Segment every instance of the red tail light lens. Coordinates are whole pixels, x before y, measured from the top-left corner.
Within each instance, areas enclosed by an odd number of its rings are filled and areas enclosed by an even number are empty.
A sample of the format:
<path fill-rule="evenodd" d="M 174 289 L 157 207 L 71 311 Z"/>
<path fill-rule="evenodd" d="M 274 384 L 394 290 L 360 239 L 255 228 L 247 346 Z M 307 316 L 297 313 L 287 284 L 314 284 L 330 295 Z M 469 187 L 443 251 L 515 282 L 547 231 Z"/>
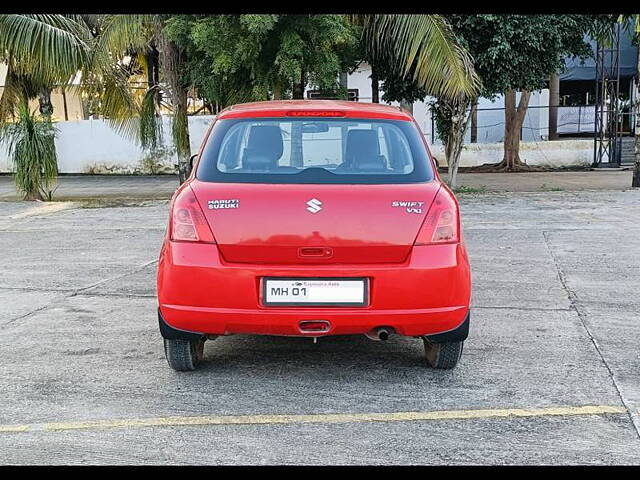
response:
<path fill-rule="evenodd" d="M 449 243 L 457 243 L 459 240 L 459 221 L 458 208 L 456 203 L 449 192 L 445 189 L 441 188 L 432 204 L 414 243 L 416 245 L 425 245 Z"/>
<path fill-rule="evenodd" d="M 215 239 L 199 204 L 191 188 L 187 187 L 181 191 L 175 199 L 173 205 L 171 219 L 171 241 L 178 241 L 208 243 L 215 243 Z"/>

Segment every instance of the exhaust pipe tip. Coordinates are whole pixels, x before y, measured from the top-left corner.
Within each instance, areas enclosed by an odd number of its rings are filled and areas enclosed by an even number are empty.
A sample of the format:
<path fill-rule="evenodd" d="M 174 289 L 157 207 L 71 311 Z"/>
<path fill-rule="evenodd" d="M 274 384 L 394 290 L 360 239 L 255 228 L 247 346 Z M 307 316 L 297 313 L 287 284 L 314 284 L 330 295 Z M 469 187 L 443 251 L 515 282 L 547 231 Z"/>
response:
<path fill-rule="evenodd" d="M 376 341 L 386 341 L 393 332 L 393 329 L 385 327 L 379 327 L 374 329 L 373 329 L 365 334 L 369 339 Z"/>

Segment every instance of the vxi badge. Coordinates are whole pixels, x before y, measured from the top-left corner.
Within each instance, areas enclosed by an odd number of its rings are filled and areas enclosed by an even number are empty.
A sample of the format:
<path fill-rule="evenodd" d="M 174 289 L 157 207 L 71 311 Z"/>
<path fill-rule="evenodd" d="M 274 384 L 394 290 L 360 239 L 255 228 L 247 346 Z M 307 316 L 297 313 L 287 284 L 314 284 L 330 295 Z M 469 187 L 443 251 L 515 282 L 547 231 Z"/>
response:
<path fill-rule="evenodd" d="M 406 208 L 406 213 L 420 214 L 423 212 L 422 208 L 425 202 L 419 201 L 392 201 L 391 206 L 394 207 L 399 207 Z"/>

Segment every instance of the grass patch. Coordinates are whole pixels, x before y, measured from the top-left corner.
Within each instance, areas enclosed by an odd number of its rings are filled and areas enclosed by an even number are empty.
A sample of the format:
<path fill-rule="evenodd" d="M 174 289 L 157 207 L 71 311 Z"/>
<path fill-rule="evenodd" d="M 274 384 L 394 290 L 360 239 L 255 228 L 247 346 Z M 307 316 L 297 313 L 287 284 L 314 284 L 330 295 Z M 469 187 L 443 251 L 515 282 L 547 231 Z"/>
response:
<path fill-rule="evenodd" d="M 464 185 L 460 185 L 452 189 L 455 194 L 467 194 L 482 193 L 486 193 L 487 189 L 485 185 L 481 185 L 480 187 L 473 187 Z"/>
<path fill-rule="evenodd" d="M 165 203 L 168 204 L 170 200 L 164 199 L 158 199 L 114 198 L 89 198 L 85 199 L 74 199 L 79 208 L 87 209 L 100 208 L 127 207 L 138 207 L 151 206 Z"/>
<path fill-rule="evenodd" d="M 543 184 L 540 186 L 540 190 L 548 192 L 559 192 L 564 191 L 564 189 L 560 187 L 549 187 L 545 184 Z"/>

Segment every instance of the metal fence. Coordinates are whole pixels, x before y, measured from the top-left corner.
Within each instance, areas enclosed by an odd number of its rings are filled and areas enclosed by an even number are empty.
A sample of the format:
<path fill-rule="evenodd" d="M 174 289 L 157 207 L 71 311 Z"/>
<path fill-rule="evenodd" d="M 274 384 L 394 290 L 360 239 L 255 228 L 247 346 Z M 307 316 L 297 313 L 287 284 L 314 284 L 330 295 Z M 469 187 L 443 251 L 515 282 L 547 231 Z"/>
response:
<path fill-rule="evenodd" d="M 576 106 L 559 106 L 557 114 L 557 132 L 561 138 L 574 136 L 576 137 L 593 138 L 596 131 L 595 118 L 595 105 L 578 105 Z M 475 126 L 470 120 L 465 137 L 465 143 L 498 143 L 504 140 L 505 116 L 505 107 L 496 107 L 494 108 L 477 108 Z M 521 138 L 523 142 L 540 141 L 545 141 L 549 139 L 549 106 L 537 106 L 533 105 L 528 107 L 521 131 Z M 635 119 L 635 113 L 631 111 L 618 113 L 619 130 L 624 135 L 630 135 L 634 133 Z M 430 127 L 429 132 L 424 132 L 432 143 L 440 143 L 433 116 L 429 115 Z"/>

